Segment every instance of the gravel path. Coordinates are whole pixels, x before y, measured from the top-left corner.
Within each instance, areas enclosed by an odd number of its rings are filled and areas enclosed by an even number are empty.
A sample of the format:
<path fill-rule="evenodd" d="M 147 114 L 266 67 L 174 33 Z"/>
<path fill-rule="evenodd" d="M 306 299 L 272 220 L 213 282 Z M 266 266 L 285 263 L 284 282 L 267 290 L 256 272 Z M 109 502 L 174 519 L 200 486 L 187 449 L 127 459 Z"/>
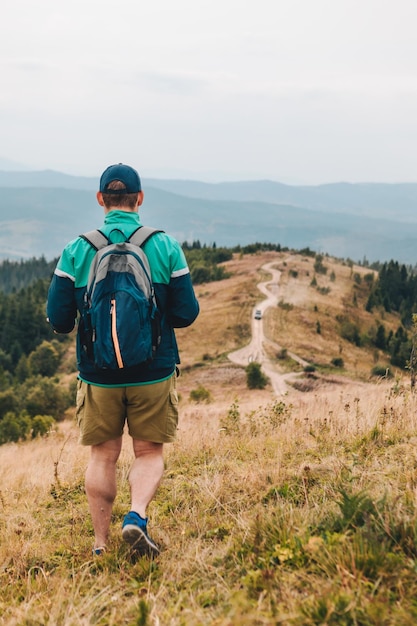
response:
<path fill-rule="evenodd" d="M 270 381 L 276 395 L 281 396 L 286 394 L 288 390 L 285 379 L 291 376 L 291 374 L 281 374 L 277 372 L 273 363 L 268 357 L 264 349 L 264 344 L 266 340 L 263 329 L 263 320 L 254 318 L 255 310 L 260 310 L 263 316 L 267 308 L 271 306 L 277 306 L 280 289 L 279 284 L 280 282 L 281 272 L 274 267 L 276 263 L 272 261 L 261 268 L 272 275 L 272 278 L 264 282 L 258 283 L 258 289 L 265 295 L 265 299 L 254 308 L 252 319 L 252 338 L 250 343 L 243 348 L 229 354 L 229 358 L 232 362 L 242 366 L 247 366 L 249 363 L 254 361 L 260 364 L 264 373 L 269 377 Z M 306 363 L 293 354 L 289 354 L 293 359 L 305 365 Z M 276 346 L 278 350 L 280 346 Z"/>

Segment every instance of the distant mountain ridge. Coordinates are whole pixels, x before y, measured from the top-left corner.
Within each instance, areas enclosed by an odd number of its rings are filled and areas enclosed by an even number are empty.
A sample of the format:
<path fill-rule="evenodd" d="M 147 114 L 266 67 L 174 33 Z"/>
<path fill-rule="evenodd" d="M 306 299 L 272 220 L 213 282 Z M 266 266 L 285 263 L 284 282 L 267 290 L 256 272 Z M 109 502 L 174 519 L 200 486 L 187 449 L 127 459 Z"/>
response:
<path fill-rule="evenodd" d="M 342 183 L 313 186 L 293 186 L 271 181 L 247 181 L 228 183 L 206 183 L 197 181 L 144 179 L 145 201 L 141 210 L 142 222 L 165 229 L 181 242 L 199 240 L 202 244 L 234 246 L 257 242 L 276 243 L 295 249 L 306 247 L 343 258 L 361 260 L 365 257 L 370 261 L 394 259 L 414 266 L 417 256 L 417 183 L 382 184 L 378 183 Z M 27 258 L 44 255 L 48 259 L 58 255 L 66 242 L 84 231 L 101 225 L 102 211 L 95 201 L 98 178 L 73 176 L 50 170 L 36 172 L 16 171 L 0 171 L 0 223 L 0 258 Z"/>
<path fill-rule="evenodd" d="M 324 184 L 313 186 L 296 186 L 268 180 L 209 183 L 198 181 L 143 178 L 144 191 L 150 187 L 166 191 L 190 198 L 211 200 L 250 201 L 259 201 L 276 204 L 292 205 L 308 209 L 341 212 L 346 211 L 382 217 L 382 216 L 417 222 L 417 183 L 349 183 L 345 182 Z M 96 191 L 98 187 L 98 178 L 74 176 L 52 170 L 34 171 L 0 171 L 0 187 L 26 187 L 61 188 Z"/>
<path fill-rule="evenodd" d="M 395 211 L 395 217 L 417 222 L 417 183 L 401 183 L 393 184 L 371 183 L 340 183 L 324 184 L 316 186 L 293 186 L 271 181 L 246 181 L 231 183 L 230 182 L 213 184 L 190 181 L 168 181 L 151 179 L 147 182 L 152 186 L 185 196 L 212 200 L 261 201 L 276 204 L 292 205 L 313 210 L 361 213 L 377 217 L 392 217 Z"/>

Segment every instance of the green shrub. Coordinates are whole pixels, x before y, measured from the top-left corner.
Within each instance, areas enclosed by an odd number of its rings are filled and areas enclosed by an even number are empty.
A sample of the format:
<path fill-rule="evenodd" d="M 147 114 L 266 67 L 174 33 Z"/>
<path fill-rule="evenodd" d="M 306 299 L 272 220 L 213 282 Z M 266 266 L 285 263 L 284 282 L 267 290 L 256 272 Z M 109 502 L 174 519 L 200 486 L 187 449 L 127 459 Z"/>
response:
<path fill-rule="evenodd" d="M 210 391 L 205 388 L 204 386 L 200 385 L 198 387 L 190 392 L 190 399 L 193 401 L 198 403 L 203 402 L 209 403 L 212 399 Z"/>
<path fill-rule="evenodd" d="M 21 407 L 18 394 L 16 394 L 13 388 L 7 390 L 0 393 L 0 419 L 2 419 L 4 415 L 11 412 L 14 413 L 19 412 Z"/>
<path fill-rule="evenodd" d="M 36 375 L 38 374 L 42 376 L 49 377 L 53 376 L 56 372 L 60 362 L 61 356 L 60 352 L 55 345 L 48 341 L 44 341 L 33 351 L 32 351 L 28 358 L 28 363 L 32 374 Z M 20 363 L 22 359 L 18 362 Z"/>
<path fill-rule="evenodd" d="M 213 265 L 208 265 L 204 262 L 197 262 L 190 266 L 190 272 L 194 285 L 215 281 L 222 280 L 228 278 L 231 274 L 227 272 L 223 266 Z"/>
<path fill-rule="evenodd" d="M 341 323 L 340 332 L 341 337 L 345 339 L 359 347 L 361 345 L 361 341 L 360 330 L 357 324 L 348 320 L 345 320 Z"/>
<path fill-rule="evenodd" d="M 229 434 L 236 434 L 240 429 L 240 413 L 239 406 L 237 398 L 231 406 L 226 416 L 223 416 L 220 420 L 220 428 L 225 431 Z"/>
<path fill-rule="evenodd" d="M 309 373 L 314 372 L 316 371 L 316 367 L 314 365 L 310 364 L 307 364 L 303 369 L 304 372 Z"/>
<path fill-rule="evenodd" d="M 17 442 L 20 440 L 25 440 L 29 435 L 31 428 L 31 421 L 28 415 L 24 412 L 17 414 L 9 411 L 0 422 L 0 445 L 9 442 Z"/>
<path fill-rule="evenodd" d="M 26 380 L 23 384 L 19 386 L 18 392 L 21 396 L 23 406 L 31 417 L 38 415 L 51 415 L 54 419 L 59 420 L 63 419 L 65 410 L 73 404 L 74 399 L 60 384 L 49 378 L 35 377 Z"/>
<path fill-rule="evenodd" d="M 252 362 L 246 367 L 247 381 L 247 385 L 249 389 L 264 389 L 268 382 L 268 378 L 264 375 L 261 369 L 261 365 L 256 362 Z"/>
<path fill-rule="evenodd" d="M 47 415 L 36 415 L 31 421 L 31 436 L 33 439 L 39 436 L 43 436 L 47 434 L 51 429 L 55 423 L 54 417 Z"/>
<path fill-rule="evenodd" d="M 378 364 L 373 367 L 371 371 L 371 375 L 377 377 L 381 377 L 392 378 L 393 374 L 391 372 L 389 366 L 379 365 Z"/>
<path fill-rule="evenodd" d="M 316 273 L 321 274 L 326 274 L 328 269 L 323 263 L 323 256 L 318 254 L 316 257 L 314 265 L 314 269 Z"/>
<path fill-rule="evenodd" d="M 294 307 L 294 305 L 290 303 L 285 302 L 282 300 L 281 299 L 278 303 L 278 307 L 282 309 L 287 311 L 291 311 Z"/>

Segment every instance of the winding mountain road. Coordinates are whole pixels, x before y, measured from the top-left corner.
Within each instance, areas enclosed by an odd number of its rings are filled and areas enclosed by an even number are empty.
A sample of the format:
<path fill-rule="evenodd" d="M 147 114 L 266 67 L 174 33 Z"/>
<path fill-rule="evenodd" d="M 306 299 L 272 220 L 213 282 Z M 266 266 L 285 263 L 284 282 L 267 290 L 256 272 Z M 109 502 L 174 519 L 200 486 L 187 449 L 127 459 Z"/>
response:
<path fill-rule="evenodd" d="M 263 315 L 267 308 L 271 306 L 277 306 L 280 288 L 279 286 L 281 273 L 275 266 L 277 262 L 272 262 L 262 266 L 262 269 L 272 275 L 272 278 L 264 282 L 258 283 L 258 289 L 267 297 L 261 303 L 257 304 L 253 311 L 252 320 L 252 338 L 250 343 L 243 348 L 233 352 L 228 355 L 229 360 L 241 366 L 246 366 L 251 362 L 256 362 L 260 364 L 264 373 L 269 378 L 275 394 L 279 396 L 285 395 L 288 390 L 285 380 L 292 374 L 281 374 L 276 371 L 274 364 L 267 355 L 264 349 L 264 342 L 268 341 L 265 337 L 263 329 L 263 319 L 255 319 L 254 314 L 255 310 L 260 310 Z M 304 366 L 306 362 L 290 352 L 289 356 Z M 280 347 L 273 343 L 278 351 Z"/>

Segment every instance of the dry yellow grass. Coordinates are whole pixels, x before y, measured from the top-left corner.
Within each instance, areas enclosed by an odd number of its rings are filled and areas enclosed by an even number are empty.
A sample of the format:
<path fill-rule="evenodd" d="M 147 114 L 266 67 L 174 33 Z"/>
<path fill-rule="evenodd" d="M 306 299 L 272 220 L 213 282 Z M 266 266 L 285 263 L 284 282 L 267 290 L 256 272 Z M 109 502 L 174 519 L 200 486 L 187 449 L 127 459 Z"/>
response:
<path fill-rule="evenodd" d="M 315 275 L 318 287 L 329 292 L 324 294 L 310 284 L 314 277 L 314 258 L 297 255 L 287 255 L 277 266 L 282 270 L 279 299 L 293 308 L 278 307 L 269 311 L 266 320 L 268 333 L 271 339 L 310 362 L 329 365 L 333 358 L 342 358 L 349 375 L 367 380 L 373 366 L 381 359 L 383 363 L 388 362 L 378 350 L 359 348 L 339 335 L 337 318 L 342 315 L 348 320 L 357 324 L 362 332 L 376 330 L 376 322 L 382 322 L 388 330 L 397 331 L 399 323 L 395 317 L 384 312 L 367 313 L 364 307 L 370 290 L 363 280 L 359 286 L 354 279 L 355 273 L 362 277 L 372 272 L 368 269 L 357 266 L 352 267 L 325 256 L 323 263 L 328 269 L 325 275 Z M 317 334 L 317 324 L 319 324 L 321 332 Z M 292 277 L 291 272 L 296 272 L 298 276 Z"/>
<path fill-rule="evenodd" d="M 311 363 L 330 369 L 332 358 L 343 358 L 344 370 L 332 370 L 333 377 L 358 380 L 369 382 L 372 368 L 377 364 L 388 365 L 388 359 L 378 349 L 358 347 L 340 336 L 338 315 L 356 323 L 363 333 L 376 332 L 377 323 L 384 323 L 387 332 L 397 330 L 399 323 L 396 317 L 381 311 L 369 313 L 364 310 L 370 288 L 362 276 L 373 272 L 360 266 L 350 266 L 330 257 L 322 259 L 328 271 L 325 275 L 314 274 L 314 258 L 286 252 L 267 252 L 235 258 L 224 265 L 233 273 L 230 279 L 197 287 L 202 312 L 193 327 L 178 332 L 183 371 L 182 389 L 187 396 L 194 385 L 201 384 L 209 388 L 214 396 L 223 395 L 229 400 L 234 388 L 236 393 L 245 395 L 245 382 L 242 370 L 237 370 L 233 376 L 225 357 L 227 353 L 245 345 L 249 341 L 251 317 L 254 305 L 264 299 L 255 284 L 270 277 L 261 267 L 273 261 L 281 273 L 277 300 L 284 305 L 267 309 L 263 322 L 265 333 L 273 346 L 267 346 L 269 356 L 274 360 L 277 371 L 285 371 L 284 365 L 277 356 L 278 348 L 284 348 Z M 195 363 L 206 366 L 200 371 L 188 371 Z M 310 285 L 315 275 L 321 291 Z M 317 385 L 329 385 L 329 375 Z M 354 280 L 356 274 L 362 277 L 360 285 Z M 226 379 L 221 383 L 222 370 Z M 224 370 L 217 369 L 223 364 Z M 317 333 L 317 323 L 321 332 Z"/>
<path fill-rule="evenodd" d="M 126 479 L 133 453 L 126 437 L 119 465 L 119 488 L 108 554 L 100 561 L 90 556 L 92 530 L 83 489 L 83 475 L 89 451 L 77 444 L 77 430 L 70 414 L 46 440 L 0 446 L 0 626 L 150 625 L 155 626 L 217 626 L 286 624 L 290 626 L 376 624 L 391 626 L 414 624 L 417 620 L 415 607 L 417 556 L 412 547 L 417 531 L 417 424 L 416 401 L 406 377 L 370 384 L 367 380 L 373 356 L 343 343 L 342 355 L 352 378 L 322 377 L 312 392 L 303 393 L 291 387 L 286 397 L 275 398 L 270 388 L 248 391 L 244 370 L 229 363 L 224 355 L 244 344 L 253 306 L 262 297 L 256 288 L 262 265 L 274 259 L 282 270 L 281 293 L 283 301 L 294 305 L 291 311 L 268 311 L 265 322 L 271 340 L 315 361 L 330 361 L 341 342 L 334 330 L 335 315 L 351 306 L 352 286 L 351 268 L 326 259 L 337 278 L 318 277 L 319 284 L 328 282 L 332 292 L 325 296 L 310 287 L 313 260 L 279 252 L 233 259 L 228 265 L 235 273 L 229 280 L 197 287 L 202 310 L 194 328 L 178 333 L 184 368 L 179 381 L 181 416 L 177 441 L 166 448 L 166 474 L 150 512 L 152 536 L 164 546 L 158 562 L 131 562 L 120 536 L 120 522 L 128 504 Z M 375 545 L 353 528 L 338 530 L 333 521 L 342 489 L 368 493 L 375 503 L 388 497 L 390 506 L 381 513 L 383 530 Z M 190 392 L 200 384 L 211 392 L 210 403 L 191 403 Z M 361 323 L 371 322 L 363 308 L 356 307 Z M 316 316 L 320 316 L 322 335 L 315 333 Z M 290 276 L 290 270 L 298 271 L 297 279 Z M 368 535 L 376 529 L 364 525 Z M 383 323 L 395 325 L 393 317 Z"/>
<path fill-rule="evenodd" d="M 347 568 L 345 584 L 323 566 L 325 577 L 285 563 L 295 549 L 289 537 L 298 537 L 308 558 L 317 559 L 317 552 L 324 548 L 323 539 L 308 532 L 327 511 L 334 511 L 338 485 L 350 485 L 356 490 L 366 489 L 376 501 L 389 491 L 399 512 L 417 502 L 416 401 L 404 388 L 394 393 L 388 384 L 347 389 L 312 395 L 298 394 L 274 423 L 274 404 L 239 403 L 239 433 L 228 433 L 219 426 L 227 414 L 220 401 L 208 406 L 184 404 L 178 441 L 166 449 L 166 476 L 150 512 L 153 536 L 165 547 L 156 565 L 145 562 L 131 563 L 120 541 L 120 525 L 127 498 L 125 483 L 131 456 L 129 441 L 125 441 L 119 472 L 120 493 L 117 499 L 109 555 L 98 563 L 90 558 L 91 532 L 84 495 L 81 486 L 87 451 L 78 445 L 76 427 L 70 423 L 44 441 L 2 446 L 0 450 L 1 514 L 0 572 L 3 584 L 0 594 L 0 625 L 150 624 L 191 625 L 212 624 L 323 624 L 327 621 L 308 621 L 299 608 L 342 588 L 353 599 L 361 587 L 361 602 L 368 602 L 365 574 L 352 574 L 348 561 L 339 567 Z M 277 564 L 264 571 L 251 563 L 254 557 L 238 556 L 240 547 L 255 541 L 257 521 L 278 514 L 284 525 L 274 541 Z M 413 623 L 390 620 L 388 608 L 382 624 Z M 139 621 L 143 606 L 148 607 L 147 621 Z M 287 499 L 274 493 L 288 489 Z"/>

